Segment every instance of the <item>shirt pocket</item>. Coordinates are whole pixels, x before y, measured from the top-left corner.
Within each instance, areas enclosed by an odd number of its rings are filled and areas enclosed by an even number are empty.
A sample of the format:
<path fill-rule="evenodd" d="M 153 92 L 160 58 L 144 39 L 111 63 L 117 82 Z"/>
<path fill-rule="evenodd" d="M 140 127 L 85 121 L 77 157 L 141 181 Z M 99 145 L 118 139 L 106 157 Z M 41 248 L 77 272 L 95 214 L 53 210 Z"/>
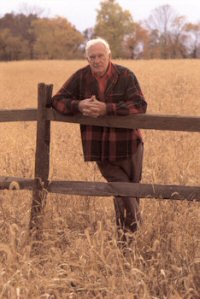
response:
<path fill-rule="evenodd" d="M 108 102 L 112 103 L 116 103 L 123 102 L 124 100 L 124 93 L 113 93 L 109 95 L 108 98 Z"/>

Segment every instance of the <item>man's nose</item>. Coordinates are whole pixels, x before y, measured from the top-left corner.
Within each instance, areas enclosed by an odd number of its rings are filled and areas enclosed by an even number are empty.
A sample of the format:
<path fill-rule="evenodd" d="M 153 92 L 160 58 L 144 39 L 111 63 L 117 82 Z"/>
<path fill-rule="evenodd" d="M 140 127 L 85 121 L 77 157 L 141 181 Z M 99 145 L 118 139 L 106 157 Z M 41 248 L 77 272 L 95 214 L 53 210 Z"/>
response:
<path fill-rule="evenodd" d="M 94 57 L 94 62 L 97 63 L 101 61 L 101 56 L 97 55 Z"/>

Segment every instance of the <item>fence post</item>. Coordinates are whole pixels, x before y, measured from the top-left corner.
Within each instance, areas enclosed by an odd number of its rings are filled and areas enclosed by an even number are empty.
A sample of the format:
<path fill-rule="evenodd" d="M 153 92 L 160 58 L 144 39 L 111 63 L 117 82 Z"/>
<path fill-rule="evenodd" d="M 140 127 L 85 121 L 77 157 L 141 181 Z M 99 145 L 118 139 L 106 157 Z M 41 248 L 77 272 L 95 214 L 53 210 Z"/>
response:
<path fill-rule="evenodd" d="M 48 184 L 49 169 L 50 141 L 50 121 L 46 119 L 46 111 L 51 99 L 53 85 L 46 85 L 43 83 L 38 83 L 38 100 L 37 123 L 36 148 L 35 159 L 35 174 L 36 186 L 33 191 L 32 199 L 32 203 L 29 227 L 31 235 L 38 239 L 40 238 L 42 230 L 43 218 L 43 213 L 45 205 L 47 194 L 46 188 Z"/>

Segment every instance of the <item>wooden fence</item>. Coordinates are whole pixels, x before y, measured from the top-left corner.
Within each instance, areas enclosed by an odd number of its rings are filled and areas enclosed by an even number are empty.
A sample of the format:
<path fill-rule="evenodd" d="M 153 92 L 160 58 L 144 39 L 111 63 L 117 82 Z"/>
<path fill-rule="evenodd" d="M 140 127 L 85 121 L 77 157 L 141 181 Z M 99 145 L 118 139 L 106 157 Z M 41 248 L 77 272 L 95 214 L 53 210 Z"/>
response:
<path fill-rule="evenodd" d="M 136 128 L 156 130 L 179 131 L 200 132 L 200 117 L 177 116 L 171 115 L 157 115 L 143 114 L 127 116 L 106 116 L 99 118 L 91 118 L 79 115 L 75 116 L 63 116 L 50 108 L 50 102 L 53 86 L 40 83 L 38 86 L 38 109 L 10 110 L 0 110 L 0 122 L 33 121 L 37 121 L 37 131 L 35 161 L 35 170 L 34 179 L 29 179 L 13 177 L 0 177 L 0 189 L 16 189 L 25 190 L 23 189 L 33 190 L 33 194 L 30 221 L 30 231 L 38 231 L 42 226 L 42 218 L 45 200 L 48 192 L 55 193 L 92 196 L 136 196 L 142 198 L 150 198 L 179 200 L 200 201 L 200 186 L 165 185 L 155 184 L 121 183 L 113 183 L 74 181 L 49 181 L 49 173 L 50 133 L 50 129 L 51 121 L 55 121 L 75 123 L 89 125 L 113 127 L 126 128 Z"/>

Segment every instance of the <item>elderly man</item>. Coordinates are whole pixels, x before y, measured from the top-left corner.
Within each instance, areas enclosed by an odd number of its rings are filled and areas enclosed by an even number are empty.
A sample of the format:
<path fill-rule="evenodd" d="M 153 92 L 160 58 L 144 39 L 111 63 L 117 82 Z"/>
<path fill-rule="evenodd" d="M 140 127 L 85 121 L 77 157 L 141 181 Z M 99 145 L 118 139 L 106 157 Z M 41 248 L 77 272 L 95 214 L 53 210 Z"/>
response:
<path fill-rule="evenodd" d="M 52 97 L 52 107 L 63 114 L 75 115 L 80 113 L 89 117 L 97 118 L 106 115 L 115 115 L 122 116 L 140 113 L 145 113 L 147 105 L 136 77 L 134 73 L 128 69 L 120 65 L 114 64 L 111 60 L 111 53 L 109 45 L 103 38 L 96 38 L 87 42 L 85 51 L 88 65 L 78 70 L 68 79 L 57 93 Z M 141 179 L 143 154 L 143 143 L 140 130 L 136 129 L 131 129 L 115 128 L 81 125 L 81 134 L 84 157 L 84 161 L 95 161 L 103 177 L 109 182 L 139 182 Z M 114 198 L 114 204 L 116 215 L 116 222 L 119 234 L 124 242 L 126 239 L 126 233 L 136 231 L 140 222 L 139 202 L 139 198 L 131 197 L 122 197 L 118 196 Z"/>

